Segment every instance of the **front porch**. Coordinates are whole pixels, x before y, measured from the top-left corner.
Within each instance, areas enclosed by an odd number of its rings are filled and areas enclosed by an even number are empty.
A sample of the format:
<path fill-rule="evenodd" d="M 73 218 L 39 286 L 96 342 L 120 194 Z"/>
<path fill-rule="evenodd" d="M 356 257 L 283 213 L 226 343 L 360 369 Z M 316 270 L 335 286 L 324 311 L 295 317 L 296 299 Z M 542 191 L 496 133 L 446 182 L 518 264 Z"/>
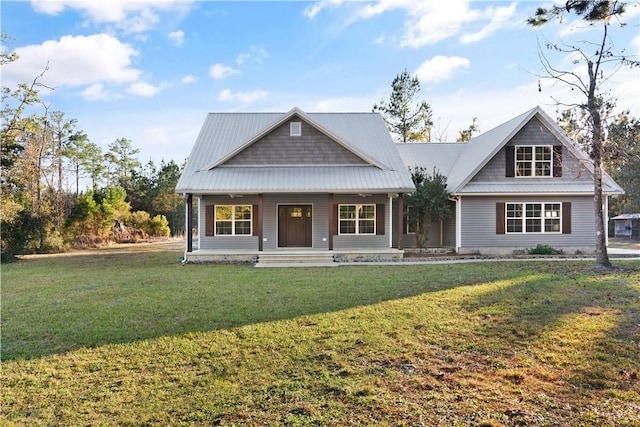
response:
<path fill-rule="evenodd" d="M 260 267 L 272 265 L 285 266 L 335 266 L 342 264 L 365 262 L 403 262 L 404 251 L 393 248 L 375 249 L 321 250 L 305 249 L 287 249 L 262 251 L 254 250 L 226 250 L 204 249 L 186 252 L 183 263 L 250 263 Z"/>

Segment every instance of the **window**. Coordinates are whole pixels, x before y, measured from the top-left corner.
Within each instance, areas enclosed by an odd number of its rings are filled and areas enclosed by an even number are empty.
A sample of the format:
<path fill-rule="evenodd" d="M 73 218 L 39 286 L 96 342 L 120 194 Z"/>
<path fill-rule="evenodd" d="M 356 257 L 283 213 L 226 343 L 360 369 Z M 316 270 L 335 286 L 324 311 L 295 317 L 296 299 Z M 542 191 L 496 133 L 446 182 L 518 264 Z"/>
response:
<path fill-rule="evenodd" d="M 562 203 L 506 203 L 506 233 L 561 233 L 562 215 Z"/>
<path fill-rule="evenodd" d="M 552 146 L 517 146 L 515 149 L 515 176 L 520 177 L 552 177 L 553 151 Z"/>
<path fill-rule="evenodd" d="M 417 210 L 415 206 L 407 206 L 407 213 L 405 219 L 405 224 L 406 234 L 415 234 L 418 230 L 419 220 L 417 216 Z"/>
<path fill-rule="evenodd" d="M 290 136 L 301 136 L 302 131 L 301 126 L 301 122 L 290 122 Z"/>
<path fill-rule="evenodd" d="M 215 235 L 252 235 L 252 205 L 215 205 Z"/>
<path fill-rule="evenodd" d="M 376 229 L 375 225 L 376 217 L 376 204 L 368 204 L 366 205 L 339 205 L 339 234 L 376 234 Z"/>

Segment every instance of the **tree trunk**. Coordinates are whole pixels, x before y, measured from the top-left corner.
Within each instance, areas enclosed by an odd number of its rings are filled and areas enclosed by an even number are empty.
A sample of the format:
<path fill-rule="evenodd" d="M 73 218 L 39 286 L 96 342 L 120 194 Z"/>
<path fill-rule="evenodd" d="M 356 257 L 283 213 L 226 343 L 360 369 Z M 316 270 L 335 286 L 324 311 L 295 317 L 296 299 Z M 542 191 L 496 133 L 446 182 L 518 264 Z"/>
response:
<path fill-rule="evenodd" d="M 594 166 L 594 183 L 595 187 L 594 196 L 596 231 L 596 267 L 604 269 L 611 268 L 612 265 L 609 259 L 606 243 L 606 233 L 607 231 L 604 222 L 604 200 L 602 186 L 602 170 L 600 164 L 596 163 Z"/>

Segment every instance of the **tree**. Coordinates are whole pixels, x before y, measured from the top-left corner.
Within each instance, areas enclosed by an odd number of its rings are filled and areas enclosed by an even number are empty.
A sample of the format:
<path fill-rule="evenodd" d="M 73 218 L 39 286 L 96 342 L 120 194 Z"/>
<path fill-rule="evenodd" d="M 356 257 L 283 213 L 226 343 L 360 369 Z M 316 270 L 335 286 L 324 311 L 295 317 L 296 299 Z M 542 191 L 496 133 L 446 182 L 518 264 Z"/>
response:
<path fill-rule="evenodd" d="M 441 221 L 447 218 L 451 212 L 451 208 L 449 202 L 449 194 L 447 190 L 446 177 L 435 169 L 430 173 L 423 167 L 410 168 L 411 177 L 416 188 L 415 192 L 407 196 L 406 200 L 406 204 L 408 211 L 408 221 L 412 223 L 417 223 L 416 232 L 416 243 L 419 248 L 423 248 L 429 238 L 430 224 L 434 221 Z"/>
<path fill-rule="evenodd" d="M 478 117 L 474 117 L 473 116 L 471 125 L 466 129 L 460 131 L 459 136 L 456 140 L 456 142 L 467 142 L 471 140 L 473 136 L 473 134 L 479 132 L 479 128 Z"/>
<path fill-rule="evenodd" d="M 608 135 L 609 143 L 603 161 L 604 166 L 609 173 L 625 190 L 625 194 L 615 197 L 610 205 L 610 211 L 616 214 L 640 212 L 640 119 L 631 117 L 628 111 L 622 111 L 608 127 Z"/>
<path fill-rule="evenodd" d="M 547 57 L 541 54 L 541 59 L 546 78 L 561 82 L 581 95 L 584 100 L 571 104 L 560 104 L 570 108 L 577 108 L 585 112 L 589 125 L 590 156 L 594 169 L 594 199 L 596 230 L 596 267 L 606 269 L 611 267 L 606 245 L 606 231 L 603 212 L 604 200 L 602 181 L 602 161 L 605 133 L 603 113 L 612 105 L 612 100 L 607 98 L 603 85 L 611 75 L 624 65 L 634 67 L 640 65 L 639 61 L 630 59 L 624 52 L 618 52 L 609 34 L 609 26 L 617 21 L 623 26 L 620 20 L 625 11 L 625 3 L 620 1 L 596 0 L 568 0 L 564 5 L 547 8 L 541 7 L 537 9 L 534 16 L 528 19 L 528 25 L 541 26 L 556 18 L 560 23 L 566 15 L 573 14 L 592 27 L 602 29 L 596 42 L 586 40 L 575 45 L 547 43 L 547 48 L 564 56 L 570 55 L 573 59 L 571 68 L 566 70 L 553 66 Z"/>
<path fill-rule="evenodd" d="M 415 76 L 412 77 L 409 72 L 405 69 L 401 74 L 396 76 L 392 83 L 392 90 L 388 104 L 383 100 L 373 106 L 373 111 L 381 113 L 390 132 L 397 135 L 396 140 L 403 143 L 419 141 L 427 142 L 431 142 L 431 131 L 433 126 L 431 106 L 425 101 L 418 102 L 414 103 L 414 99 L 420 90 L 420 84 L 419 79 Z"/>
<path fill-rule="evenodd" d="M 126 189 L 130 187 L 131 182 L 131 178 L 135 169 L 140 167 L 140 163 L 136 157 L 139 152 L 139 149 L 134 149 L 131 141 L 126 138 L 119 138 L 108 146 L 109 151 L 106 156 L 107 156 L 109 162 L 113 163 L 115 169 L 113 172 L 117 182 L 111 184 L 115 184 L 123 186 Z"/>

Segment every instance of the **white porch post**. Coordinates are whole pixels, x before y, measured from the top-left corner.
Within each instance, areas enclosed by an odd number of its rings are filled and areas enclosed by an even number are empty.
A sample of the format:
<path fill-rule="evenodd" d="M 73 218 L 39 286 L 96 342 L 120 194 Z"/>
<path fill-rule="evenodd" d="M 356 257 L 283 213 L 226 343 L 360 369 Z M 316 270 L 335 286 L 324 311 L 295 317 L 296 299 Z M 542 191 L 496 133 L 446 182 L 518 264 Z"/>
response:
<path fill-rule="evenodd" d="M 609 237 L 608 233 L 609 228 L 608 225 L 609 221 L 608 212 L 608 195 L 604 195 L 604 203 L 603 210 L 604 208 L 603 217 L 604 224 L 605 238 L 605 246 L 608 247 L 609 245 Z"/>
<path fill-rule="evenodd" d="M 389 223 L 388 229 L 389 231 L 389 247 L 392 248 L 393 246 L 392 238 L 393 230 L 393 208 L 392 204 L 393 198 L 390 194 L 389 196 L 389 213 L 388 217 L 390 218 Z"/>
<path fill-rule="evenodd" d="M 459 195 L 456 199 L 456 253 L 459 253 L 461 246 L 461 239 L 462 223 L 461 219 L 462 219 L 461 213 L 462 205 L 462 201 Z"/>
<path fill-rule="evenodd" d="M 198 214 L 197 234 L 198 238 L 198 250 L 202 249 L 201 248 L 201 244 L 202 238 L 200 237 L 204 234 L 202 228 L 201 219 L 202 197 L 203 196 L 198 196 L 197 198 Z"/>

